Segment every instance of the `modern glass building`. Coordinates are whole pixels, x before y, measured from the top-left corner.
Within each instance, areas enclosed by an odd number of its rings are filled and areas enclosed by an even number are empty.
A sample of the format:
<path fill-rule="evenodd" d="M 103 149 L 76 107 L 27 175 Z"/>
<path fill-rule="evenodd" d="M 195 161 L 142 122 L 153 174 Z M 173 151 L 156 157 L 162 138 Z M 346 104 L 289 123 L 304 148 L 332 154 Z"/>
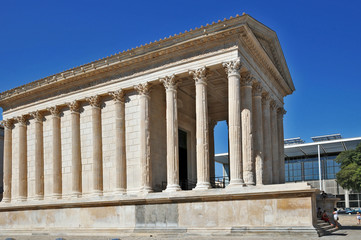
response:
<path fill-rule="evenodd" d="M 342 200 L 338 202 L 337 207 L 341 208 L 350 207 L 361 208 L 361 193 L 345 190 L 336 182 L 336 173 L 340 170 L 340 166 L 335 160 L 339 153 L 343 151 L 355 149 L 358 144 L 361 143 L 361 137 L 353 138 L 342 138 L 340 134 L 336 134 L 330 135 L 312 137 L 312 143 L 306 143 L 300 138 L 285 139 L 285 178 L 286 182 L 309 182 L 313 187 L 321 189 L 327 193 L 335 195 Z M 215 161 L 223 165 L 223 175 L 227 182 L 229 174 L 228 152 L 221 154 L 216 154 Z"/>

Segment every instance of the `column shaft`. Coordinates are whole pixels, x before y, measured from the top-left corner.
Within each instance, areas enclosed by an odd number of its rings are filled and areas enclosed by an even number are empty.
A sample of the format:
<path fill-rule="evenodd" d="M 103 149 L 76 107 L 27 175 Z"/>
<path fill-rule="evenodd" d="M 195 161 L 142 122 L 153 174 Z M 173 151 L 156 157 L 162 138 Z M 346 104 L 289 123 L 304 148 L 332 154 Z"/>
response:
<path fill-rule="evenodd" d="M 205 190 L 211 188 L 210 182 L 209 169 L 209 142 L 208 119 L 208 107 L 207 94 L 206 71 L 206 67 L 189 72 L 192 74 L 195 81 L 196 93 L 196 139 L 197 161 L 197 181 L 196 190 Z"/>
<path fill-rule="evenodd" d="M 264 184 L 264 166 L 263 143 L 264 145 L 263 138 L 263 127 L 262 104 L 262 88 L 259 83 L 254 86 L 253 103 L 253 123 L 254 129 L 253 127 L 254 132 L 253 136 L 254 144 L 254 151 L 256 178 L 256 185 L 260 185 Z"/>
<path fill-rule="evenodd" d="M 253 133 L 252 124 L 252 78 L 248 72 L 243 75 L 242 73 L 242 85 L 241 89 L 242 97 L 242 111 L 241 116 L 242 120 L 242 146 L 243 168 L 243 177 L 245 184 L 250 185 L 255 185 L 255 171 L 254 167 L 255 165 L 253 155 L 253 146 L 252 131 Z"/>
<path fill-rule="evenodd" d="M 214 184 L 215 184 L 215 153 L 214 134 L 214 129 L 217 123 L 218 122 L 214 120 L 210 120 L 209 123 L 209 157 L 210 175 L 211 183 Z"/>
<path fill-rule="evenodd" d="M 71 111 L 71 115 L 72 137 L 72 195 L 75 197 L 80 197 L 82 193 L 82 174 L 81 153 L 81 149 L 80 126 L 80 107 L 79 102 L 75 101 L 69 104 L 68 104 Z"/>
<path fill-rule="evenodd" d="M 150 144 L 149 115 L 149 102 L 150 98 L 149 94 L 150 86 L 147 82 L 143 84 L 140 84 L 135 87 L 139 94 L 140 118 L 140 145 L 141 179 L 141 190 L 145 193 L 152 192 L 152 188 L 151 183 L 152 185 L 150 158 Z"/>
<path fill-rule="evenodd" d="M 102 135 L 101 112 L 101 104 L 100 97 L 97 95 L 86 99 L 92 107 L 92 125 L 93 159 L 93 194 L 98 195 L 102 195 L 103 191 L 103 162 L 102 157 L 103 159 L 102 152 Z"/>
<path fill-rule="evenodd" d="M 3 179 L 4 185 L 3 202 L 7 203 L 11 201 L 12 194 L 11 190 L 12 186 L 12 136 L 13 120 L 5 120 L 4 122 L 3 120 L 4 130 L 4 155 L 3 162 L 4 172 Z"/>
<path fill-rule="evenodd" d="M 284 149 L 284 138 L 283 119 L 285 113 L 286 113 L 284 109 L 283 108 L 279 108 L 277 112 L 277 122 L 278 136 L 279 156 L 279 160 L 280 168 L 279 166 L 280 172 L 279 179 L 279 183 L 285 183 L 285 168 Z"/>
<path fill-rule="evenodd" d="M 241 65 L 239 60 L 235 60 L 227 63 L 222 63 L 228 75 L 228 119 L 229 147 L 230 181 L 229 187 L 238 186 L 243 186 L 244 182 L 243 180 L 242 157 L 242 140 L 241 117 L 241 81 L 239 72 Z"/>
<path fill-rule="evenodd" d="M 24 201 L 26 200 L 28 195 L 27 176 L 28 176 L 27 171 L 27 117 L 25 116 L 20 116 L 22 117 L 18 117 L 19 127 L 19 199 L 20 201 Z"/>
<path fill-rule="evenodd" d="M 35 198 L 39 200 L 43 199 L 44 197 L 44 162 L 43 141 L 43 118 L 42 114 L 38 111 L 35 112 L 31 114 L 34 118 L 35 122 Z"/>
<path fill-rule="evenodd" d="M 119 91 L 109 93 L 113 97 L 115 108 L 115 125 L 116 129 L 115 134 L 116 139 L 115 140 L 115 148 L 116 167 L 115 192 L 121 194 L 126 193 L 127 184 L 126 165 L 126 147 L 125 124 L 125 111 L 124 90 L 117 90 Z"/>
<path fill-rule="evenodd" d="M 264 160 L 264 183 L 268 184 L 272 184 L 273 181 L 272 176 L 272 156 L 273 158 L 272 149 L 271 127 L 270 105 L 270 99 L 268 94 L 264 94 L 262 97 L 262 105 L 263 127 L 263 138 Z"/>
<path fill-rule="evenodd" d="M 178 131 L 178 120 L 177 97 L 177 86 L 178 82 L 175 75 L 167 76 L 159 80 L 163 83 L 166 90 L 166 123 L 167 145 L 167 187 L 165 191 L 177 191 L 181 190 L 179 183 L 179 154 Z"/>
<path fill-rule="evenodd" d="M 271 115 L 272 141 L 272 173 L 273 177 L 272 177 L 274 185 L 279 183 L 280 168 L 279 157 L 278 135 L 277 122 L 277 109 L 276 104 L 273 100 L 271 103 Z"/>

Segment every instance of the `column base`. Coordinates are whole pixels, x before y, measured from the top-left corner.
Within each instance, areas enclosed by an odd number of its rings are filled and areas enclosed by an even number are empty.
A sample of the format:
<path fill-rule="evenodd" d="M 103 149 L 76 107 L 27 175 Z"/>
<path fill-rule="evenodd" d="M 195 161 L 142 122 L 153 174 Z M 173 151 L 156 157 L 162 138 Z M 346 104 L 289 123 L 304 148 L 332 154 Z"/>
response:
<path fill-rule="evenodd" d="M 236 180 L 231 180 L 229 185 L 225 188 L 228 189 L 241 188 L 246 186 L 246 185 L 243 181 L 242 179 L 234 179 Z"/>
<path fill-rule="evenodd" d="M 56 193 L 52 194 L 50 198 L 53 199 L 61 199 L 62 198 L 62 194 L 60 193 Z"/>
<path fill-rule="evenodd" d="M 127 190 L 124 188 L 117 188 L 119 189 L 115 189 L 113 193 L 113 194 L 118 195 L 126 195 L 127 194 Z"/>
<path fill-rule="evenodd" d="M 207 190 L 211 188 L 212 188 L 210 183 L 208 182 L 197 182 L 197 184 L 195 188 L 192 190 Z"/>
<path fill-rule="evenodd" d="M 37 195 L 32 199 L 40 201 L 43 200 L 44 200 L 44 196 L 42 195 Z"/>
<path fill-rule="evenodd" d="M 103 196 L 103 191 L 101 190 L 93 190 L 90 194 L 90 196 L 96 197 L 97 196 Z"/>
<path fill-rule="evenodd" d="M 1 202 L 6 203 L 10 203 L 11 202 L 11 198 L 3 198 Z"/>
<path fill-rule="evenodd" d="M 150 187 L 148 186 L 143 186 L 140 191 L 145 194 L 150 193 L 154 192 L 152 191 L 154 190 Z"/>
<path fill-rule="evenodd" d="M 21 202 L 27 201 L 27 197 L 21 196 L 20 196 L 15 200 Z"/>
<path fill-rule="evenodd" d="M 167 189 L 162 192 L 171 192 L 180 191 L 182 190 L 178 184 L 168 184 L 166 188 Z"/>
<path fill-rule="evenodd" d="M 73 194 L 72 192 L 70 196 L 74 198 L 81 198 L 82 197 L 82 193 L 80 192 L 73 192 Z"/>

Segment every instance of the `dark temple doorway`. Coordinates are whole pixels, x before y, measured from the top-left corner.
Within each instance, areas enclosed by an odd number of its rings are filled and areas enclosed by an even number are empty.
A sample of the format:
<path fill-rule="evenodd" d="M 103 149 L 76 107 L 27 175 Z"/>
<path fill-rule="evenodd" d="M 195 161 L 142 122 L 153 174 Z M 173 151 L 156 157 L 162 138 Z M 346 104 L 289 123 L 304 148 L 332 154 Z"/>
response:
<path fill-rule="evenodd" d="M 191 186 L 189 186 L 188 176 L 187 167 L 187 141 L 187 132 L 184 131 L 179 129 L 178 131 L 179 149 L 179 183 L 182 190 L 190 190 L 191 188 Z"/>

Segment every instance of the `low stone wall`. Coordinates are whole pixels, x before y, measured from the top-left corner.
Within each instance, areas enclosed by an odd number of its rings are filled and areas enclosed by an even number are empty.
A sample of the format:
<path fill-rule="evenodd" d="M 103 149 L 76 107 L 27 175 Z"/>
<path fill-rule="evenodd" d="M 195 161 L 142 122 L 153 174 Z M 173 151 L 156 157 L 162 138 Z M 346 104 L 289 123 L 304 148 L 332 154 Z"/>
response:
<path fill-rule="evenodd" d="M 103 197 L 88 199 L 61 200 L 54 202 L 48 202 L 40 205 L 39 202 L 26 203 L 1 204 L 0 211 L 0 236 L 6 236 L 23 234 L 28 235 L 94 235 L 125 236 L 149 233 L 156 234 L 220 235 L 269 234 L 299 234 L 316 236 L 315 222 L 316 200 L 315 190 L 303 184 L 296 184 L 292 186 L 288 185 L 274 185 L 258 187 L 246 187 L 240 190 L 214 189 L 207 191 L 185 191 L 173 193 L 154 193 L 143 196 Z"/>

